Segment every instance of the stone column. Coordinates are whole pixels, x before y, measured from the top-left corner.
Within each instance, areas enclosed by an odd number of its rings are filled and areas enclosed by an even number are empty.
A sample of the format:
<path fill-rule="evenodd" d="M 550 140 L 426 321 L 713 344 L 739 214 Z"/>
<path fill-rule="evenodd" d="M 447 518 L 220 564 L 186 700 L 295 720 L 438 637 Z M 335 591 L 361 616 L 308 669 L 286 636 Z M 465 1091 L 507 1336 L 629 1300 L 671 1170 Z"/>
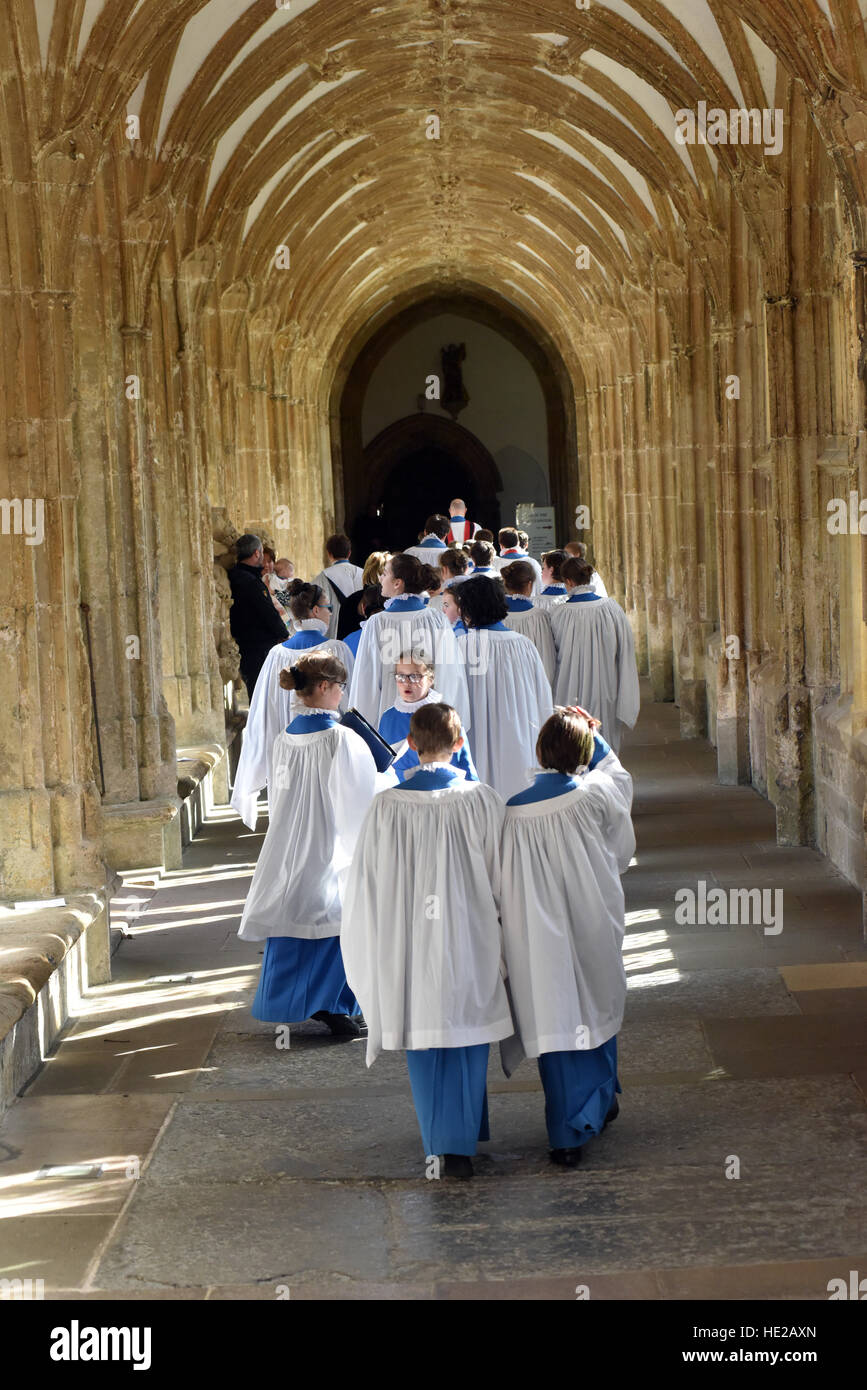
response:
<path fill-rule="evenodd" d="M 746 375 L 742 360 L 743 344 L 733 322 L 714 324 L 715 373 L 712 388 L 717 397 L 715 411 L 719 424 L 716 472 L 717 549 L 721 640 L 718 659 L 717 704 L 717 747 L 718 775 L 723 785 L 750 781 L 749 716 L 744 608 L 744 567 L 746 558 L 742 542 L 739 461 L 739 439 L 740 421 L 737 401 L 725 399 L 726 382 L 736 375 L 742 382 Z"/>
<path fill-rule="evenodd" d="M 645 504 L 647 517 L 646 528 L 648 543 L 644 561 L 647 586 L 646 609 L 649 669 L 654 701 L 672 701 L 674 692 L 671 603 L 668 594 L 668 569 L 670 562 L 672 538 L 669 534 L 670 518 L 667 505 L 669 489 L 671 449 L 671 423 L 664 409 L 664 397 L 667 387 L 662 352 L 663 325 L 659 305 L 655 301 L 651 316 L 653 339 L 653 360 L 645 360 L 643 367 L 645 402 L 643 417 L 645 444 L 643 451 Z"/>
<path fill-rule="evenodd" d="M 766 295 L 771 409 L 771 433 L 775 466 L 777 513 L 780 525 L 781 585 L 784 685 L 774 711 L 773 728 L 776 756 L 768 792 L 776 807 L 778 843 L 785 844 L 811 843 L 813 836 L 811 721 L 812 717 L 810 692 L 806 684 L 806 645 L 801 528 L 801 487 L 799 433 L 799 408 L 796 381 L 795 320 L 798 302 L 792 294 Z"/>
<path fill-rule="evenodd" d="M 618 373 L 616 378 L 617 420 L 620 427 L 622 456 L 621 472 L 623 505 L 624 605 L 633 623 L 638 670 L 647 674 L 649 661 L 645 592 L 641 567 L 642 557 L 642 537 L 644 500 L 641 494 L 637 454 L 638 442 L 636 376 L 634 370 Z M 628 330 L 619 336 L 625 349 L 618 359 L 631 361 L 635 348 L 633 334 Z"/>
<path fill-rule="evenodd" d="M 70 893 L 105 881 L 99 854 L 100 814 L 88 658 L 80 605 L 76 518 L 81 476 L 72 445 L 73 383 L 72 294 L 39 286 L 36 222 L 27 188 L 4 187 L 7 244 L 20 259 L 3 287 L 5 436 L 0 454 L 0 495 L 4 499 L 0 527 L 0 636 L 5 653 L 0 672 L 0 814 L 4 827 L 4 847 L 0 855 L 0 897 L 13 900 Z"/>

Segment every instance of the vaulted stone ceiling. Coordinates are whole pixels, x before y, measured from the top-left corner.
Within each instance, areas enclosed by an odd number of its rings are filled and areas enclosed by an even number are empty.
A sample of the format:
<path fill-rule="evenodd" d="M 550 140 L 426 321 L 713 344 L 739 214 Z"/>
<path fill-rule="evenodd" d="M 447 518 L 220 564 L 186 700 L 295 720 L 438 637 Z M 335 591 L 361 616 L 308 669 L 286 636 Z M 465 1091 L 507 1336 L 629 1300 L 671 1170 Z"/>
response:
<path fill-rule="evenodd" d="M 589 4 L 446 0 L 282 0 L 240 5 L 234 0 L 38 0 L 31 32 L 21 7 L 19 41 L 30 53 L 29 80 L 42 86 L 44 131 L 120 132 L 129 114 L 139 116 L 140 138 L 128 175 L 131 206 L 143 221 L 181 215 L 180 256 L 205 246 L 219 250 L 223 283 L 252 282 L 275 320 L 314 333 L 326 352 L 410 282 L 473 282 L 490 286 L 552 328 L 623 307 L 624 287 L 648 282 L 651 267 L 676 267 L 689 247 L 702 259 L 723 225 L 717 181 L 728 174 L 748 189 L 780 177 L 756 147 L 682 146 L 675 141 L 674 111 L 697 106 L 789 108 L 792 84 L 800 84 L 837 155 L 853 223 L 859 221 L 860 174 L 834 133 L 859 115 L 865 84 L 862 0 L 764 0 L 589 0 Z M 291 269 L 275 267 L 275 250 L 290 247 Z M 427 139 L 428 116 L 440 117 L 440 139 Z M 576 247 L 590 250 L 588 269 L 576 270 Z"/>

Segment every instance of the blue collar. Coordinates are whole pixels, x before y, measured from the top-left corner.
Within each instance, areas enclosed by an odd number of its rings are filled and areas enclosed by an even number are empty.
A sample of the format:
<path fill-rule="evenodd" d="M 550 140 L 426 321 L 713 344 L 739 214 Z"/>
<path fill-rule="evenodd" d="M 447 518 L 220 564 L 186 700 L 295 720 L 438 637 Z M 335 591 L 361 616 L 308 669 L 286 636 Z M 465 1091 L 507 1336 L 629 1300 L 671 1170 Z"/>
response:
<path fill-rule="evenodd" d="M 529 552 L 519 549 L 514 549 L 501 552 L 501 558 L 509 557 L 512 558 L 526 558 Z"/>
<path fill-rule="evenodd" d="M 565 585 L 560 585 L 554 584 L 546 587 L 541 593 L 545 596 L 552 596 L 565 594 L 567 591 Z"/>
<path fill-rule="evenodd" d="M 525 612 L 531 610 L 534 606 L 531 601 L 523 597 L 515 597 L 510 595 L 506 595 L 506 602 L 510 612 Z"/>
<path fill-rule="evenodd" d="M 320 645 L 327 639 L 323 634 L 314 630 L 303 630 L 298 632 L 281 644 L 285 648 L 292 650 L 299 650 Z"/>
<path fill-rule="evenodd" d="M 440 549 L 447 549 L 446 543 L 434 535 L 430 535 L 423 538 L 419 544 L 420 548 L 431 549 L 431 548 Z"/>
<path fill-rule="evenodd" d="M 480 625 L 473 629 L 477 631 L 489 630 L 498 631 L 509 631 L 503 621 L 499 621 L 491 624 Z"/>
<path fill-rule="evenodd" d="M 583 593 L 581 594 L 572 594 L 567 600 L 568 603 L 575 603 L 595 601 L 599 601 L 599 595 L 592 593 Z"/>
<path fill-rule="evenodd" d="M 479 575 L 479 574 L 484 575 L 490 574 L 499 575 L 499 570 L 493 566 L 484 566 L 480 567 L 475 567 L 473 573 Z"/>
<path fill-rule="evenodd" d="M 385 604 L 386 611 L 391 611 L 395 610 L 403 612 L 416 611 L 420 611 L 426 607 L 426 603 L 417 595 L 401 595 L 387 600 Z"/>
<path fill-rule="evenodd" d="M 555 772 L 541 771 L 536 774 L 533 785 L 508 800 L 507 805 L 528 805 L 565 795 L 578 789 L 581 779 L 577 776 Z"/>
<path fill-rule="evenodd" d="M 452 767 L 437 767 L 429 771 L 424 765 L 418 769 L 401 784 L 402 788 L 421 791 L 437 790 L 449 786 L 458 781 L 464 780 L 459 771 Z"/>
<path fill-rule="evenodd" d="M 460 618 L 452 626 L 454 633 L 461 635 L 466 635 L 467 631 L 466 626 Z"/>
<path fill-rule="evenodd" d="M 594 735 L 595 751 L 588 768 L 591 771 L 605 758 L 612 753 L 612 749 L 599 733 L 594 731 Z"/>
<path fill-rule="evenodd" d="M 340 721 L 340 715 L 333 711 L 317 710 L 295 716 L 285 731 L 291 734 L 306 734 L 320 732 L 329 729 Z"/>

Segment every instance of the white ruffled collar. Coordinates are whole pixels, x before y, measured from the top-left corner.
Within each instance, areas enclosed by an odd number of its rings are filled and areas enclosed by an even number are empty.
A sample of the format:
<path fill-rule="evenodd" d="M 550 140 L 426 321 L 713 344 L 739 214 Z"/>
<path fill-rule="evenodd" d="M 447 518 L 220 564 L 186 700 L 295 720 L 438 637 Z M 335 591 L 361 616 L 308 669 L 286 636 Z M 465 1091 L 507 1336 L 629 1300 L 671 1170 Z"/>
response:
<path fill-rule="evenodd" d="M 393 706 L 396 711 L 402 713 L 412 713 L 426 705 L 434 703 L 443 703 L 443 697 L 439 693 L 432 689 L 428 694 L 421 699 L 414 702 L 406 702 L 399 695 L 395 700 Z"/>
<path fill-rule="evenodd" d="M 460 778 L 466 778 L 466 771 L 462 768 L 458 767 L 450 761 L 432 761 L 434 762 L 420 763 L 412 767 L 404 772 L 404 783 L 419 772 L 432 771 L 447 770 Z"/>
<path fill-rule="evenodd" d="M 564 774 L 555 769 L 542 769 L 538 767 L 527 770 L 525 775 L 535 779 L 545 775 L 549 775 L 566 776 L 572 778 L 579 777 L 587 773 L 589 769 L 587 765 L 583 765 L 570 774 Z"/>
<path fill-rule="evenodd" d="M 296 624 L 298 629 L 306 631 L 310 630 L 319 632 L 324 636 L 328 630 L 328 624 L 320 620 L 312 619 L 302 620 Z"/>

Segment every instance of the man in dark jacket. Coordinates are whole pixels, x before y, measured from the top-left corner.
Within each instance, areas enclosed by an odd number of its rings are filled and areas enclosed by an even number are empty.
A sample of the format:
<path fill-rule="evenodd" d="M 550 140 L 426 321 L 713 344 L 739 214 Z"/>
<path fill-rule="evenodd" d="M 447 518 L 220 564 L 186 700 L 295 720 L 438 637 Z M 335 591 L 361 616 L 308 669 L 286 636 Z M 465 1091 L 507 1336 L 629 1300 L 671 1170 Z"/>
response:
<path fill-rule="evenodd" d="M 251 700 L 260 670 L 271 648 L 287 639 L 287 628 L 274 606 L 271 596 L 263 578 L 264 551 L 261 538 L 249 533 L 240 537 L 236 545 L 237 564 L 228 572 L 233 602 L 230 611 L 230 627 L 232 635 L 240 650 L 240 671 Z"/>

